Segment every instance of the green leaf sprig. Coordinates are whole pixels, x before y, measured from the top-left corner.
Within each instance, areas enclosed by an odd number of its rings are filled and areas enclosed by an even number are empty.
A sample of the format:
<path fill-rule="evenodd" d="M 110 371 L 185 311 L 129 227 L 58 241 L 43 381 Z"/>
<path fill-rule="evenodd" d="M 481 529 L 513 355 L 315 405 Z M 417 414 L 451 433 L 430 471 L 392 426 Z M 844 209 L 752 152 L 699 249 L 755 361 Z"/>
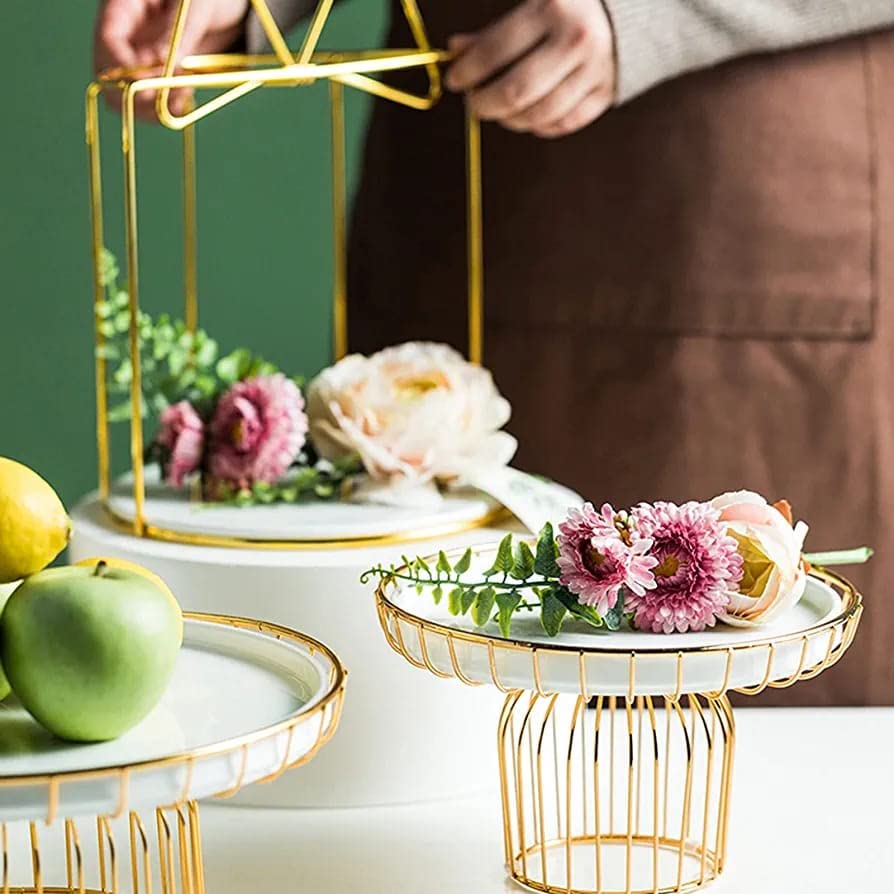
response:
<path fill-rule="evenodd" d="M 581 604 L 575 595 L 559 582 L 560 570 L 557 563 L 559 552 L 553 526 L 547 523 L 541 531 L 532 550 L 527 540 L 508 534 L 500 541 L 492 566 L 482 573 L 480 580 L 470 580 L 466 577 L 471 567 L 473 552 L 468 548 L 454 564 L 442 550 L 434 563 L 420 556 L 412 559 L 403 556 L 403 565 L 386 567 L 379 565 L 368 570 L 360 577 L 364 584 L 374 577 L 389 581 L 403 581 L 412 584 L 419 594 L 429 592 L 437 605 L 446 597 L 448 611 L 455 616 L 468 615 L 476 626 L 483 627 L 494 620 L 504 637 L 510 638 L 513 618 L 519 613 L 539 611 L 541 626 L 550 637 L 558 635 L 565 620 L 570 616 L 581 620 L 593 627 L 605 630 L 618 630 L 625 619 L 622 599 L 603 617 L 593 607 Z"/>
<path fill-rule="evenodd" d="M 292 469 L 286 478 L 274 484 L 256 482 L 249 488 L 233 488 L 223 485 L 214 496 L 214 505 L 227 505 L 240 507 L 281 503 L 297 503 L 306 500 L 332 500 L 340 498 L 349 487 L 351 479 L 363 471 L 363 466 L 358 456 L 352 455 L 332 461 L 318 460 L 311 464 L 307 457 L 299 457 L 298 465 Z"/>
<path fill-rule="evenodd" d="M 185 399 L 201 410 L 210 407 L 217 397 L 236 382 L 249 377 L 277 373 L 277 367 L 244 347 L 220 356 L 218 343 L 201 328 L 191 332 L 182 320 L 174 320 L 167 313 L 154 317 L 141 311 L 137 320 L 141 374 L 141 414 L 158 416 L 167 407 Z M 129 420 L 131 413 L 130 391 L 133 375 L 130 353 L 130 301 L 128 291 L 119 285 L 120 267 L 111 252 L 104 250 L 101 269 L 101 280 L 107 298 L 95 305 L 98 327 L 105 341 L 96 352 L 109 363 L 108 384 L 110 393 L 125 397 L 110 408 L 109 418 L 112 422 Z"/>

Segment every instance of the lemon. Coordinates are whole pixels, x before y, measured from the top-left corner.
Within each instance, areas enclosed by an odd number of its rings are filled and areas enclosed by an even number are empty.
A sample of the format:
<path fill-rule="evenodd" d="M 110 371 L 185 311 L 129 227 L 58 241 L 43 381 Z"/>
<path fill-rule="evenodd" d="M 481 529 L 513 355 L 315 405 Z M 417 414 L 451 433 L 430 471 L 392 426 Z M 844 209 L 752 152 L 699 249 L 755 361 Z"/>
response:
<path fill-rule="evenodd" d="M 50 485 L 28 467 L 11 459 L 0 457 L 0 583 L 11 582 L 40 571 L 53 561 L 68 544 L 71 530 L 71 524 L 61 500 Z"/>
<path fill-rule="evenodd" d="M 176 609 L 177 615 L 180 619 L 180 635 L 179 640 L 182 645 L 183 633 L 182 611 L 178 601 L 169 587 L 161 577 L 148 569 L 134 562 L 118 558 L 100 557 L 94 557 L 77 561 L 74 565 L 78 567 L 94 567 L 102 563 L 109 567 L 133 572 L 142 575 L 154 583 L 169 599 Z"/>

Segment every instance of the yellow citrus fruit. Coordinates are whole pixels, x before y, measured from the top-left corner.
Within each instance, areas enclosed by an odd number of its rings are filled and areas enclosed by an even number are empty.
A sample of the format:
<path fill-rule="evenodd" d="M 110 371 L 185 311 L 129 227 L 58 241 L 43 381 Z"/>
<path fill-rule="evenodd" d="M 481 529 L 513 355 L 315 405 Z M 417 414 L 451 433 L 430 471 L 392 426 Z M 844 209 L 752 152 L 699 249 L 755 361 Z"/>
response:
<path fill-rule="evenodd" d="M 50 485 L 28 467 L 11 459 L 0 457 L 0 583 L 11 582 L 40 571 L 50 564 L 68 544 L 71 531 L 71 524 L 61 500 Z"/>
<path fill-rule="evenodd" d="M 180 640 L 182 644 L 183 633 L 182 609 L 172 591 L 161 577 L 148 569 L 136 563 L 119 558 L 99 557 L 94 557 L 77 561 L 74 566 L 84 567 L 95 566 L 100 563 L 104 563 L 111 568 L 116 568 L 133 572 L 142 575 L 151 581 L 168 596 L 175 608 L 180 619 Z"/>

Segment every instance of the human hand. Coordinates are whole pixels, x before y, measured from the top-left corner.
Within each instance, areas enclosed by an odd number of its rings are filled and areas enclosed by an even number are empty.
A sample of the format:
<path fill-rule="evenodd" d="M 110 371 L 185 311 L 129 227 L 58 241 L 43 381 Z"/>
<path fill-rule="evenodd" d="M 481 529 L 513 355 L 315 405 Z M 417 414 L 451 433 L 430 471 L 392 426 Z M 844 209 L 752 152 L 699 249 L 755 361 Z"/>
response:
<path fill-rule="evenodd" d="M 449 89 L 466 93 L 470 109 L 481 119 L 497 121 L 509 129 L 549 137 L 558 137 L 581 129 L 605 112 L 614 100 L 616 81 L 614 39 L 611 22 L 601 0 L 522 0 L 516 8 L 476 34 L 457 34 L 449 40 L 448 48 L 457 55 L 444 80 Z"/>
<path fill-rule="evenodd" d="M 94 65 L 96 73 L 112 67 L 151 65 L 166 58 L 179 2 L 175 0 L 102 0 L 95 31 Z M 191 0 L 181 44 L 181 55 L 222 52 L 232 45 L 239 37 L 251 0 Z M 141 91 L 135 98 L 135 112 L 138 117 L 155 121 L 155 94 Z M 191 98 L 191 90 L 171 91 L 170 104 L 174 114 L 182 114 Z"/>

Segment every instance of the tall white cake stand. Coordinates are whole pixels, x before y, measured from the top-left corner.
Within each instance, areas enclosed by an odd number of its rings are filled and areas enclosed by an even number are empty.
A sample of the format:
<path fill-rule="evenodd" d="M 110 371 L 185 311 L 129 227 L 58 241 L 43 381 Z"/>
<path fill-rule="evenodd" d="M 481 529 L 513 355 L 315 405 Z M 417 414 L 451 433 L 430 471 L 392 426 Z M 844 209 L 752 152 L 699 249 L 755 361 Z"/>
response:
<path fill-rule="evenodd" d="M 861 597 L 845 579 L 818 569 L 812 571 L 804 597 L 787 613 L 761 629 L 743 629 L 720 626 L 702 633 L 666 635 L 627 631 L 603 633 L 578 622 L 569 622 L 558 637 L 548 638 L 533 615 L 515 618 L 512 639 L 502 637 L 493 621 L 482 629 L 394 579 L 385 579 L 376 591 L 379 616 L 388 644 L 416 668 L 473 686 L 494 686 L 506 695 L 497 733 L 506 865 L 512 879 L 535 891 L 574 894 L 664 894 L 693 891 L 715 879 L 724 868 L 733 773 L 735 727 L 728 691 L 756 695 L 768 687 L 781 688 L 814 677 L 838 661 L 853 640 L 862 610 Z M 495 547 L 478 550 L 472 572 L 492 565 Z"/>
<path fill-rule="evenodd" d="M 124 887 L 134 894 L 204 894 L 204 873 L 197 799 L 232 796 L 244 786 L 269 780 L 310 760 L 331 738 L 339 722 L 346 675 L 335 653 L 314 639 L 277 625 L 226 616 L 187 615 L 182 649 L 171 682 L 159 705 L 142 723 L 114 742 L 86 745 L 64 743 L 44 731 L 16 704 L 4 705 L 0 728 L 0 836 L 3 850 L 2 891 L 115 894 Z"/>

